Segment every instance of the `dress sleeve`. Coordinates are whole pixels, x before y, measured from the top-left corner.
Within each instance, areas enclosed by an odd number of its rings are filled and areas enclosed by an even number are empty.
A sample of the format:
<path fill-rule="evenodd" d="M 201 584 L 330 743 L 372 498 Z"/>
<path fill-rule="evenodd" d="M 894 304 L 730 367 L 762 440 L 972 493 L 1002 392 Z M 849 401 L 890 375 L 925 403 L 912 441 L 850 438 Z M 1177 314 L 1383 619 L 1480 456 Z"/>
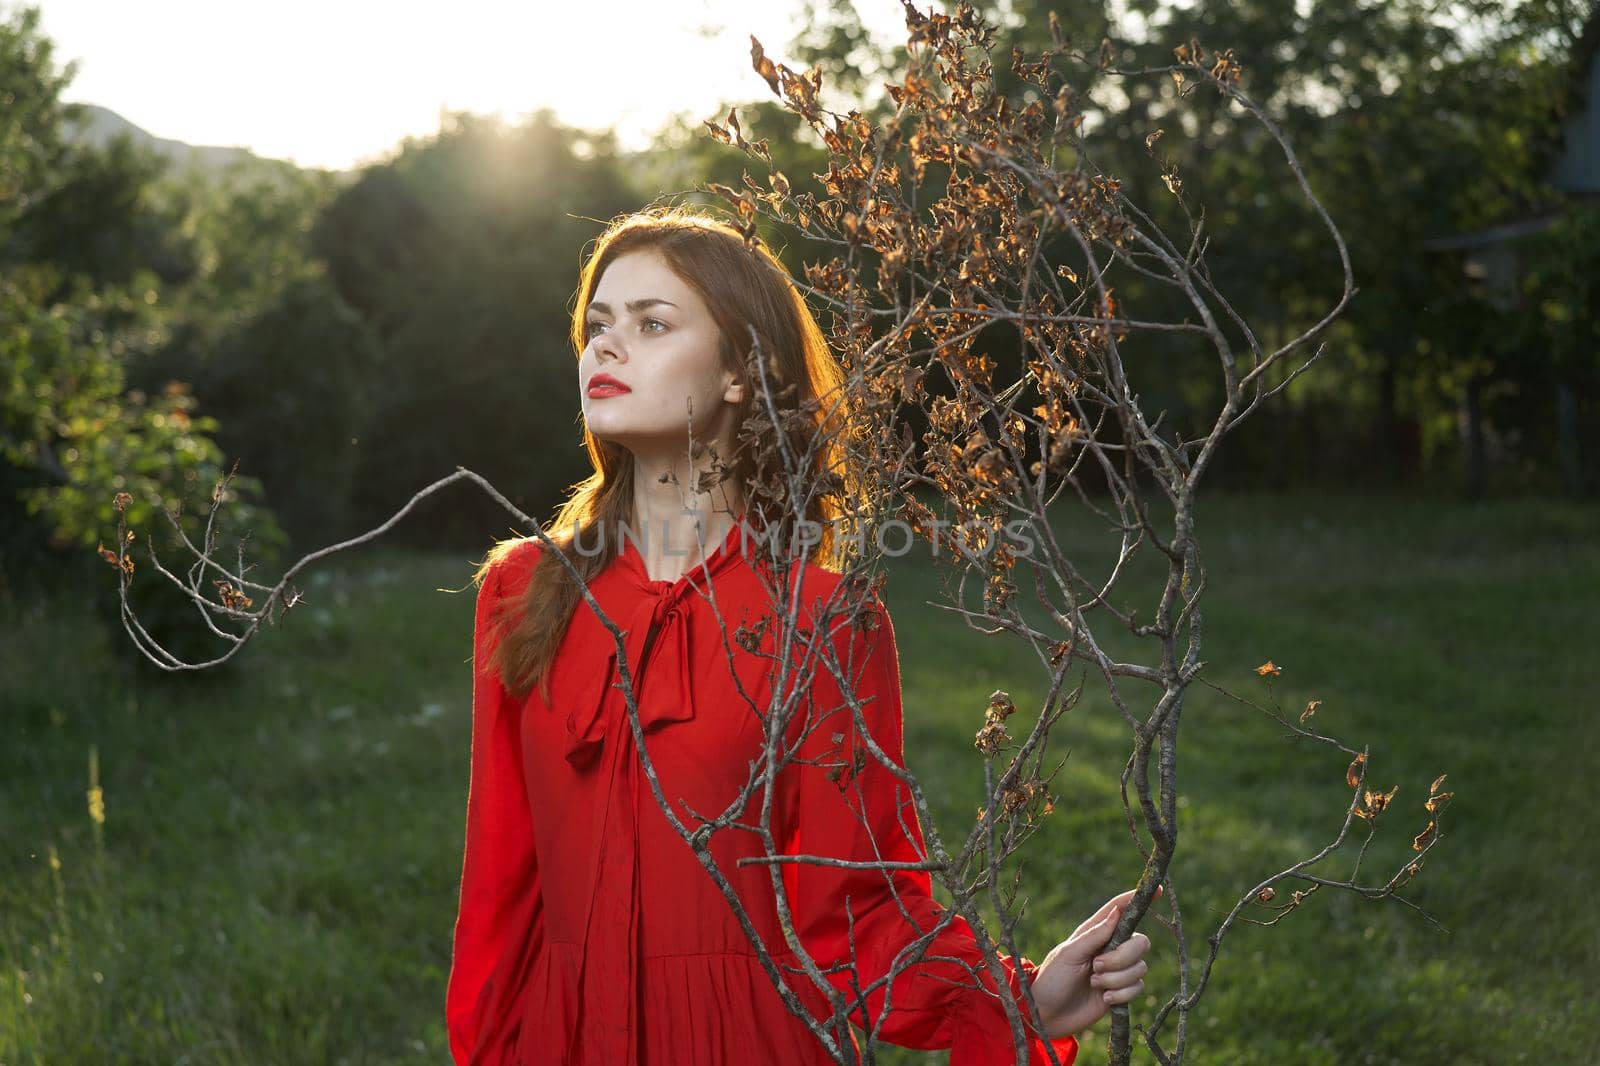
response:
<path fill-rule="evenodd" d="M 505 987 L 507 966 L 501 965 L 508 953 L 537 935 L 542 918 L 533 832 L 522 768 L 517 716 L 500 678 L 485 669 L 491 647 L 491 610 L 502 595 L 507 559 L 495 564 L 485 576 L 477 596 L 474 627 L 470 772 L 465 820 L 465 843 L 445 1012 L 452 1060 L 463 1066 L 490 1041 L 517 989 Z"/>
<path fill-rule="evenodd" d="M 782 771 L 783 820 L 777 841 L 782 853 L 864 861 L 920 862 L 926 858 L 922 831 L 910 790 L 866 748 L 831 670 L 819 662 L 811 689 L 812 721 L 821 720 L 801 745 L 799 757 Z M 866 996 L 867 1018 L 851 986 L 864 988 L 887 973 L 900 950 L 935 925 L 945 909 L 932 898 L 930 872 L 832 867 L 808 863 L 784 863 L 783 881 L 798 937 L 821 969 L 844 963 L 828 980 L 852 1001 L 852 1021 L 866 1031 L 883 1014 L 885 986 Z M 922 960 L 903 968 L 893 981 L 888 1015 L 878 1032 L 889 1043 L 917 1049 L 951 1049 L 950 1066 L 1014 1066 L 1018 1062 L 1010 1026 L 970 925 L 958 914 L 922 951 Z M 869 598 L 858 625 L 839 622 L 832 640 L 844 678 L 852 678 L 868 731 L 884 754 L 903 769 L 903 721 L 897 649 L 888 613 L 876 597 Z M 1031 977 L 1037 966 L 1028 959 L 1000 955 L 1024 1027 L 1028 1066 L 1048 1066 L 1047 1043 L 1062 1066 L 1073 1064 L 1079 1043 L 1073 1036 L 1045 1039 L 1029 1023 L 1017 966 Z"/>

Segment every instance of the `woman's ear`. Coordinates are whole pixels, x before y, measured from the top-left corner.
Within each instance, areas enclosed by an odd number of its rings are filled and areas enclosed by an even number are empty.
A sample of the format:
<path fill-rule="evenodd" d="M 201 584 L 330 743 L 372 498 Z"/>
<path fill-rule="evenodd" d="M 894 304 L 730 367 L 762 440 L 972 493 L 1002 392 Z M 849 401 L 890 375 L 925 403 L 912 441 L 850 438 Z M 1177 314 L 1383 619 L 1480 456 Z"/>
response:
<path fill-rule="evenodd" d="M 744 386 L 742 382 L 734 379 L 726 388 L 724 394 L 724 398 L 726 402 L 738 404 L 744 400 Z"/>

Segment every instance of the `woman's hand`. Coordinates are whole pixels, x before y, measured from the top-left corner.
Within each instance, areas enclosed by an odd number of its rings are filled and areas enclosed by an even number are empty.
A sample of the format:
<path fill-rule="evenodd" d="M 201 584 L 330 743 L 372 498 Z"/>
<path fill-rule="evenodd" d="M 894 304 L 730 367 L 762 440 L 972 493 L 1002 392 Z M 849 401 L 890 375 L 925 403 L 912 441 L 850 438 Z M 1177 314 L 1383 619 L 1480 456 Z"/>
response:
<path fill-rule="evenodd" d="M 1043 959 L 1030 983 L 1048 1036 L 1053 1039 L 1082 1032 L 1109 1012 L 1113 1005 L 1129 1003 L 1143 991 L 1147 965 L 1143 958 L 1150 945 L 1149 938 L 1139 931 L 1112 951 L 1101 954 L 1135 889 L 1111 898 Z"/>

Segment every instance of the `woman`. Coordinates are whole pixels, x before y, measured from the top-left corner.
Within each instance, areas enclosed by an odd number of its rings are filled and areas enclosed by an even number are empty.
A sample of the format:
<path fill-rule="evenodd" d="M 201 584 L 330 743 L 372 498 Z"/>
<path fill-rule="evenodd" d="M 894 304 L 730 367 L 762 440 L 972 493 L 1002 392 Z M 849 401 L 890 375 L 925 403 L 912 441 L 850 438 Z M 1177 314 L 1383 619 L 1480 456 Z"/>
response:
<path fill-rule="evenodd" d="M 821 968 L 854 959 L 826 978 L 855 1007 L 851 1019 L 891 1044 L 950 1049 L 952 1066 L 1016 1062 L 1010 1025 L 968 923 L 955 916 L 887 992 L 883 983 L 867 995 L 866 1014 L 853 994 L 889 972 L 898 952 L 940 919 L 927 871 L 874 869 L 781 862 L 781 898 L 762 855 L 763 789 L 707 846 L 748 918 L 750 932 L 663 811 L 639 760 L 620 681 L 627 665 L 647 754 L 673 815 L 691 830 L 735 801 L 764 752 L 764 713 L 773 688 L 770 573 L 752 546 L 769 512 L 760 493 L 776 482 L 738 433 L 757 396 L 745 355 L 753 325 L 792 410 L 837 388 L 842 372 L 791 280 L 766 248 L 749 249 L 731 226 L 679 209 L 654 209 L 611 224 L 583 268 L 572 328 L 591 477 L 578 485 L 549 531 L 601 610 L 624 634 L 625 660 L 564 564 L 535 537 L 499 542 L 481 568 L 474 641 L 473 732 L 465 852 L 445 1014 L 456 1063 L 712 1065 L 834 1062 L 782 997 L 757 959 L 750 930 L 768 947 L 796 1001 L 822 1022 L 833 1012 L 785 939 L 778 913 L 786 905 L 800 944 Z M 814 444 L 818 471 L 833 470 L 838 496 L 818 498 L 806 512 L 824 531 L 793 589 L 803 631 L 817 633 L 853 684 L 818 666 L 784 737 L 799 754 L 777 774 L 768 812 L 773 854 L 917 863 L 925 858 L 920 825 L 903 783 L 864 750 L 845 692 L 853 692 L 877 747 L 903 767 L 902 712 L 894 631 L 880 601 L 867 598 L 874 624 L 827 625 L 846 586 L 836 569 L 844 549 L 832 529 L 855 482 L 843 452 L 849 412 L 834 411 L 788 441 L 797 454 Z M 1040 964 L 1003 957 L 1010 994 L 1026 1019 L 1018 969 L 1028 972 L 1046 1030 L 1025 1030 L 1030 1064 L 1074 1060 L 1077 1032 L 1141 992 L 1148 939 L 1141 934 L 1100 955 L 1131 892 L 1112 898 Z M 831 1036 L 846 1052 L 859 1046 L 848 1028 Z"/>

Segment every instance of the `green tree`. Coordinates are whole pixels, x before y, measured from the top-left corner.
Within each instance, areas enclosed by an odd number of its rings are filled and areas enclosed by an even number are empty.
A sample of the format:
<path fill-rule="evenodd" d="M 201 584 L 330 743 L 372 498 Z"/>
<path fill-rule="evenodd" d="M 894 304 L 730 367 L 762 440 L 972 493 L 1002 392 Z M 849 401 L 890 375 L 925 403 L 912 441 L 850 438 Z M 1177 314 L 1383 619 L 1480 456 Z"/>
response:
<path fill-rule="evenodd" d="M 60 94 L 76 74 L 76 60 L 58 71 L 53 60 L 53 43 L 39 34 L 39 8 L 26 6 L 8 13 L 0 9 L 0 98 L 4 105 L 0 123 L 0 262 L 14 262 L 23 258 L 17 246 L 17 224 L 39 191 L 46 188 L 66 149 L 61 137 L 62 119 L 81 116 L 82 107 L 60 101 Z"/>
<path fill-rule="evenodd" d="M 337 193 L 340 184 L 326 175 L 261 160 L 263 168 L 239 168 L 214 180 L 202 172 L 170 177 L 163 189 L 194 249 L 195 269 L 182 285 L 171 287 L 165 300 L 170 326 L 160 343 L 137 352 L 129 364 L 129 382 L 153 393 L 170 381 L 188 382 L 200 409 L 217 421 L 215 440 L 243 472 L 261 481 L 265 496 L 294 544 L 313 547 L 347 529 L 358 442 L 368 423 L 376 354 L 375 337 L 360 316 L 340 297 L 311 248 L 310 233 L 320 213 Z"/>
<path fill-rule="evenodd" d="M 320 215 L 311 236 L 335 289 L 360 315 L 377 339 L 376 369 L 364 383 L 371 416 L 357 448 L 354 505 L 363 523 L 385 518 L 420 488 L 462 464 L 488 477 L 525 509 L 556 496 L 581 470 L 576 451 L 576 373 L 568 336 L 567 304 L 575 290 L 582 249 L 611 215 L 638 207 L 642 198 L 625 174 L 611 136 L 566 128 L 541 111 L 519 127 L 463 114 L 452 116 L 435 138 L 408 140 L 393 161 L 369 168 Z M 470 496 L 431 500 L 398 534 L 412 538 L 447 536 L 473 544 L 507 518 L 491 501 Z M 537 417 L 533 412 L 551 408 L 573 411 L 572 423 Z M 551 397 L 572 396 L 567 405 Z"/>
<path fill-rule="evenodd" d="M 198 541 L 226 460 L 213 439 L 217 423 L 201 414 L 182 382 L 158 392 L 127 388 L 124 360 L 167 329 L 163 269 L 182 274 L 183 240 L 162 229 L 163 208 L 149 190 L 160 169 L 123 141 L 104 152 L 60 145 L 59 123 L 69 110 L 58 98 L 68 79 L 52 70 L 50 43 L 37 34 L 38 9 L 26 8 L 0 22 L 0 79 L 6 99 L 19 104 L 0 124 L 0 178 L 10 195 L 0 198 L 0 475 L 0 574 L 16 576 L 65 551 L 83 565 L 104 566 L 93 555 L 100 548 L 116 560 L 129 545 L 117 543 L 118 499 L 131 529 L 150 534 L 158 550 L 172 548 L 175 537 L 162 511 L 179 512 L 182 532 Z M 138 612 L 162 640 L 180 647 L 201 629 L 187 601 L 153 571 L 138 571 L 131 590 Z M 282 540 L 271 513 L 260 505 L 260 483 L 241 477 L 233 481 L 215 531 L 224 545 L 245 537 L 268 558 Z M 101 604 L 115 616 L 119 600 L 108 595 Z M 186 614 L 181 630 L 169 625 L 177 611 Z"/>
<path fill-rule="evenodd" d="M 1423 248 L 1428 238 L 1479 228 L 1536 209 L 1549 198 L 1540 183 L 1539 147 L 1555 122 L 1584 5 L 1560 0 L 1464 3 L 1445 9 L 1424 0 L 1313 5 L 1202 3 L 1184 7 L 1138 0 L 1114 36 L 1113 57 L 1121 68 L 1166 65 L 1174 47 L 1196 41 L 1211 54 L 1229 48 L 1245 70 L 1243 86 L 1286 131 L 1315 189 L 1338 224 L 1352 235 L 1352 264 L 1361 292 L 1327 339 L 1335 351 L 1319 373 L 1291 384 L 1284 416 L 1265 420 L 1235 443 L 1260 471 L 1283 477 L 1361 471 L 1364 476 L 1414 476 L 1431 457 L 1434 472 L 1452 472 L 1463 458 L 1454 433 L 1457 408 L 1515 378 L 1526 357 L 1504 341 L 1517 325 L 1494 307 L 1467 301 L 1458 262 Z M 1100 163 L 1130 186 L 1135 203 L 1160 203 L 1161 170 L 1175 168 L 1186 194 L 1208 210 L 1215 280 L 1247 320 L 1275 323 L 1267 343 L 1309 327 L 1338 285 L 1337 264 L 1318 252 L 1320 229 L 1253 123 L 1244 137 L 1214 95 L 1180 92 L 1169 79 L 1115 79 L 1105 85 L 1096 146 Z M 1017 2 L 1008 46 L 1049 47 L 1046 6 Z M 1077 21 L 1062 19 L 1080 49 L 1097 45 L 1105 24 L 1090 12 Z M 1184 233 L 1182 214 L 1172 207 L 1160 219 L 1168 232 Z M 1182 364 L 1173 362 L 1175 385 L 1188 392 Z M 1154 152 L 1145 150 L 1145 137 L 1162 130 Z"/>
<path fill-rule="evenodd" d="M 1060 166 L 1091 164 L 1114 176 L 1163 229 L 1184 245 L 1191 220 L 1165 182 L 1175 176 L 1192 211 L 1203 210 L 1211 279 L 1272 348 L 1318 321 L 1339 289 L 1340 270 L 1279 153 L 1262 130 L 1210 93 L 1185 91 L 1168 76 L 1137 73 L 1171 65 L 1176 47 L 1197 43 L 1210 57 L 1227 48 L 1244 68 L 1243 87 L 1286 132 L 1319 198 L 1351 240 L 1352 266 L 1360 293 L 1324 336 L 1331 348 L 1319 371 L 1290 384 L 1284 405 L 1252 417 L 1219 475 L 1276 481 L 1358 473 L 1365 478 L 1456 475 L 1468 457 L 1456 435 L 1458 411 L 1483 404 L 1507 435 L 1532 448 L 1552 416 L 1549 394 L 1530 402 L 1524 377 L 1541 363 L 1528 347 L 1525 308 L 1498 309 L 1471 294 L 1458 258 L 1425 249 L 1424 241 L 1532 213 L 1551 201 L 1539 181 L 1587 5 L 1570 0 L 1473 1 L 1444 7 L 1421 0 L 1386 3 L 1169 3 L 1141 0 L 1110 6 L 1099 0 L 1005 0 L 977 5 L 1004 28 L 989 53 L 999 89 L 1020 104 L 1039 93 L 1012 70 L 1013 47 L 1031 57 L 1056 46 L 1050 18 L 1054 12 L 1068 49 L 1086 62 L 1056 62 L 1087 111 L 1085 156 L 1065 147 Z M 1151 338 L 1140 357 L 1165 369 L 1146 401 L 1181 426 L 1215 408 L 1214 383 L 1192 366 L 1180 345 Z M 846 78 L 860 65 L 853 10 L 840 1 L 822 6 L 805 37 L 806 58 Z M 1123 272 L 1116 279 L 1123 302 L 1159 316 L 1173 313 L 1170 293 Z M 1093 73 L 1103 40 L 1114 72 Z"/>

